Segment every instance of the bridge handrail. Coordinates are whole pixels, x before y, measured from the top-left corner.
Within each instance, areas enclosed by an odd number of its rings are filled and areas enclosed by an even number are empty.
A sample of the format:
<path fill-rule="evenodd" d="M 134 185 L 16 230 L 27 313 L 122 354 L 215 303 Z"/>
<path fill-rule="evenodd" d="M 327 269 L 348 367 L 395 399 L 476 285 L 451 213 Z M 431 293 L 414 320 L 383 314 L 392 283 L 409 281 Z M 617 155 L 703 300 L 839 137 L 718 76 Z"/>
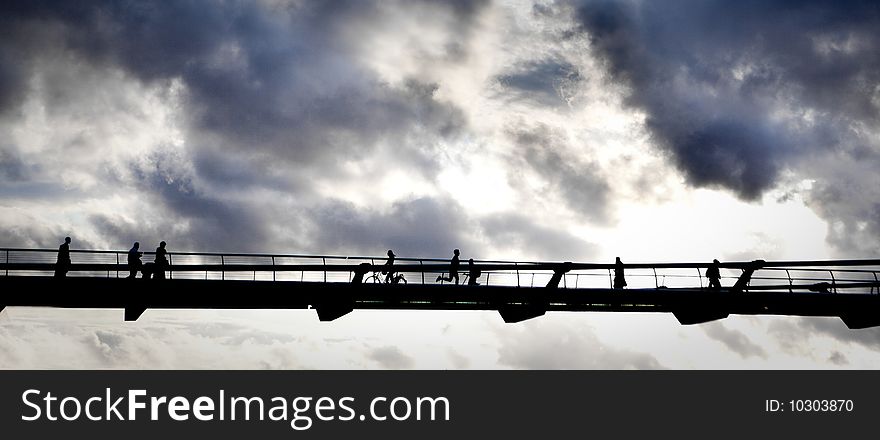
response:
<path fill-rule="evenodd" d="M 327 255 L 207 252 L 168 252 L 169 265 L 164 268 L 173 278 L 175 273 L 184 273 L 185 278 L 197 273 L 219 273 L 222 280 L 230 273 L 252 273 L 255 281 L 258 273 L 272 274 L 272 280 L 276 280 L 276 273 L 300 272 L 303 280 L 305 273 L 323 273 L 326 282 L 328 273 L 349 272 L 349 280 L 353 279 L 356 272 L 366 270 L 377 272 L 388 269 L 384 263 L 387 257 Z M 757 268 L 778 273 L 785 270 L 785 276 L 753 276 L 749 272 L 748 279 L 766 285 L 755 290 L 766 289 L 767 282 L 787 281 L 789 290 L 806 286 L 805 281 L 829 282 L 834 290 L 848 282 L 865 283 L 857 274 L 872 275 L 876 282 L 880 271 L 880 259 L 847 259 L 841 260 L 765 261 L 737 261 L 719 263 L 719 268 L 738 269 L 748 272 Z M 475 260 L 476 266 L 484 275 L 487 286 L 491 276 L 516 274 L 516 284 L 534 285 L 537 276 L 546 276 L 565 268 L 566 272 L 561 279 L 564 288 L 573 276 L 576 288 L 581 276 L 603 276 L 606 274 L 586 271 L 606 271 L 610 282 L 615 263 L 540 262 L 536 261 Z M 702 289 L 704 276 L 702 269 L 711 266 L 710 262 L 623 263 L 628 277 L 654 278 L 655 287 L 663 287 L 668 279 L 699 279 Z M 12 248 L 0 248 L 0 258 L 6 257 L 0 264 L 0 274 L 10 275 L 9 271 L 54 271 L 55 263 L 50 261 L 57 253 L 57 249 Z M 86 254 L 115 256 L 115 262 L 101 262 L 102 258 L 82 258 L 68 267 L 69 271 L 82 273 L 93 272 L 116 272 L 116 276 L 130 270 L 124 259 L 128 251 L 82 249 L 70 249 L 71 255 Z M 395 257 L 394 273 L 422 273 L 422 284 L 426 283 L 424 273 L 447 273 L 451 264 L 449 258 L 429 258 Z M 177 257 L 199 257 L 218 258 L 219 262 L 183 264 Z M 657 269 L 697 269 L 696 273 L 658 273 Z M 468 274 L 468 265 L 463 261 L 459 267 L 459 274 Z M 812 273 L 828 273 L 831 279 L 814 277 Z M 295 263 L 284 259 L 298 259 L 317 262 Z M 835 272 L 852 275 L 835 278 Z M 652 270 L 653 274 L 638 273 L 639 270 Z M 41 254 L 39 258 L 31 259 L 29 254 Z M 792 272 L 809 272 L 792 277 Z M 875 284 L 868 283 L 873 294 Z M 240 261 L 249 258 L 263 261 Z M 147 256 L 155 252 L 141 251 Z M 730 279 L 728 272 L 722 279 Z"/>
<path fill-rule="evenodd" d="M 841 260 L 799 260 L 765 261 L 761 263 L 761 269 L 805 268 L 797 270 L 824 270 L 815 267 L 866 266 L 880 266 L 880 259 L 843 259 Z M 174 252 L 168 251 L 168 255 L 232 257 L 275 258 L 327 259 L 344 260 L 385 260 L 386 256 L 353 256 L 331 255 L 287 254 L 248 253 L 200 252 Z M 627 269 L 680 268 L 704 268 L 709 266 L 711 262 L 684 262 L 680 263 L 660 262 L 653 263 L 624 263 L 623 267 Z M 475 263 L 486 263 L 540 265 L 561 265 L 563 261 L 532 261 L 490 260 L 474 259 Z M 584 269 L 611 269 L 615 268 L 615 263 L 583 263 L 571 262 L 571 270 Z M 71 253 L 107 254 L 112 255 L 127 254 L 127 250 L 108 250 L 70 249 Z M 58 249 L 12 248 L 0 248 L 0 252 L 22 252 L 57 253 Z M 719 268 L 739 269 L 754 265 L 754 261 L 739 261 L 737 262 L 723 262 L 719 263 Z M 395 257 L 395 261 L 428 261 L 449 263 L 449 258 L 431 258 Z M 154 251 L 141 251 L 145 255 L 153 255 Z"/>
<path fill-rule="evenodd" d="M 222 257 L 287 258 L 353 260 L 385 260 L 388 256 L 357 256 L 335 255 L 295 254 L 244 253 L 208 252 L 194 252 L 168 251 L 169 255 L 203 256 Z M 4 248 L 0 247 L 0 252 L 24 252 L 47 253 L 57 253 L 59 249 L 39 248 Z M 70 249 L 70 253 L 103 254 L 127 254 L 129 250 L 104 250 L 82 249 Z M 405 257 L 395 257 L 395 261 L 426 261 L 449 262 L 450 258 L 427 258 Z M 475 260 L 475 262 L 500 263 L 514 263 L 513 260 Z M 154 255 L 155 251 L 140 251 L 145 255 Z M 519 263 L 525 264 L 540 263 L 538 262 L 525 262 L 519 261 Z"/>

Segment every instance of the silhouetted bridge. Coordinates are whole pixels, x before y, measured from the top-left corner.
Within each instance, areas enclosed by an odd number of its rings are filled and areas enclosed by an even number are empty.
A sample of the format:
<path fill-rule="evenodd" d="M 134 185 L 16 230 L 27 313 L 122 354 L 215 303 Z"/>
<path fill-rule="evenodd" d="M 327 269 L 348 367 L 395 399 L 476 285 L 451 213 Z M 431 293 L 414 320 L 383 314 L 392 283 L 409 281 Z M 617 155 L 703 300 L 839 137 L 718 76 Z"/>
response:
<path fill-rule="evenodd" d="M 467 285 L 468 262 L 460 265 L 461 285 L 435 281 L 438 275 L 449 271 L 449 260 L 397 258 L 393 270 L 406 278 L 397 284 L 384 283 L 385 257 L 363 257 L 265 254 L 170 253 L 166 279 L 127 279 L 129 268 L 125 251 L 70 250 L 72 263 L 66 278 L 53 278 L 57 250 L 0 248 L 0 310 L 7 306 L 125 309 L 125 320 L 135 320 L 147 309 L 315 309 L 321 321 L 334 320 L 356 309 L 456 310 L 498 310 L 505 322 L 517 322 L 543 315 L 549 311 L 657 312 L 672 313 L 683 324 L 695 324 L 724 318 L 731 314 L 762 315 L 838 316 L 851 328 L 880 326 L 880 260 L 777 261 L 721 262 L 722 289 L 708 289 L 703 275 L 709 262 L 624 264 L 629 289 L 612 289 L 614 264 L 475 260 L 475 266 L 481 271 L 477 285 Z M 144 262 L 152 261 L 151 252 L 144 252 Z"/>

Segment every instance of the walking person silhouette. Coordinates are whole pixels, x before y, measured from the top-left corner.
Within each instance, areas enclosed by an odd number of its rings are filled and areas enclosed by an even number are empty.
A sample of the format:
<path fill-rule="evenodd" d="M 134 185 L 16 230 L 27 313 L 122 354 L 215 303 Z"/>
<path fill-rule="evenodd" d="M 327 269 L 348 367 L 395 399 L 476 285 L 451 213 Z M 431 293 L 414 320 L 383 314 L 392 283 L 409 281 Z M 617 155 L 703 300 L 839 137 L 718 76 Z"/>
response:
<path fill-rule="evenodd" d="M 449 277 L 445 277 L 441 274 L 435 281 L 445 281 L 450 282 L 454 279 L 457 286 L 459 283 L 459 276 L 458 272 L 459 268 L 459 257 L 460 253 L 459 249 L 454 249 L 454 255 L 451 260 Z"/>
<path fill-rule="evenodd" d="M 168 265 L 166 246 L 166 241 L 161 241 L 159 246 L 156 250 L 155 255 L 155 259 L 154 261 L 155 265 L 153 277 L 155 279 L 165 279 L 165 270 Z"/>
<path fill-rule="evenodd" d="M 394 262 L 396 256 L 390 248 L 387 253 L 388 258 L 384 265 L 387 266 L 387 269 L 383 269 L 381 273 L 386 276 L 384 283 L 391 283 L 394 278 L 394 271 L 392 270 Z"/>
<path fill-rule="evenodd" d="M 134 242 L 133 246 L 128 252 L 127 260 L 130 274 L 127 278 L 135 279 L 137 273 L 141 268 L 142 264 L 141 257 L 143 253 L 139 251 L 139 242 Z"/>
<path fill-rule="evenodd" d="M 720 283 L 720 275 L 719 262 L 717 259 L 713 259 L 713 263 L 706 269 L 705 275 L 709 280 L 709 289 L 719 289 L 722 287 Z"/>
<path fill-rule="evenodd" d="M 622 262 L 619 257 L 616 257 L 614 272 L 613 289 L 623 289 L 627 284 L 624 277 L 624 267 Z"/>
<path fill-rule="evenodd" d="M 71 265 L 70 252 L 69 246 L 71 242 L 71 238 L 69 236 L 64 238 L 64 243 L 59 246 L 55 268 L 54 278 L 65 278 L 68 271 Z"/>

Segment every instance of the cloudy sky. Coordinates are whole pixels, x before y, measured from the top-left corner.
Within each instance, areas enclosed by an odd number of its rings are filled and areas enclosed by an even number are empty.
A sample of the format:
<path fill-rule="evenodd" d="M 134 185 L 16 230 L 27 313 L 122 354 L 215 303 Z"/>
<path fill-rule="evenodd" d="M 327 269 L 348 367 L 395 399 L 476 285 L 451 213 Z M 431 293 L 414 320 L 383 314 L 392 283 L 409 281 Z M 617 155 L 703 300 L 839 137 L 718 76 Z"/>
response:
<path fill-rule="evenodd" d="M 5 1 L 0 8 L 0 247 L 55 247 L 69 234 L 75 248 L 128 249 L 132 242 L 168 242 L 169 250 L 380 255 L 392 247 L 399 256 L 447 257 L 455 246 L 468 258 L 626 262 L 877 257 L 880 248 L 880 7 L 874 2 L 715 0 L 308 1 L 302 0 L 134 2 Z M 9 308 L 0 315 L 0 368 L 874 368 L 880 361 L 880 330 L 849 331 L 837 318 L 741 317 L 685 328 L 669 315 L 558 313 L 520 324 L 506 325 L 495 312 L 357 312 L 332 323 L 319 323 L 311 311 L 148 311 L 138 323 L 121 323 L 122 312 Z"/>

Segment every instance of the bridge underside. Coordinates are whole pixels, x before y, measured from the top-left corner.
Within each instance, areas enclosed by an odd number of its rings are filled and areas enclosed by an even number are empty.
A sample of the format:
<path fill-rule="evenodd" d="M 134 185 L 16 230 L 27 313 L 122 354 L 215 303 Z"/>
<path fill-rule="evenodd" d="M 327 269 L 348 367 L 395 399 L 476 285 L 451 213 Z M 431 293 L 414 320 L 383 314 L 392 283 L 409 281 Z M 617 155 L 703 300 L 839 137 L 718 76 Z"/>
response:
<path fill-rule="evenodd" d="M 516 322 L 540 316 L 549 311 L 592 312 L 654 312 L 673 313 L 682 324 L 695 324 L 724 318 L 731 314 L 756 315 L 829 316 L 842 318 L 850 328 L 862 328 L 880 325 L 880 295 L 788 292 L 737 292 L 726 289 L 715 290 L 697 289 L 571 289 L 488 286 L 354 284 L 349 283 L 194 280 L 157 280 L 72 277 L 60 280 L 49 277 L 0 277 L 0 310 L 6 306 L 125 309 L 125 320 L 137 320 L 146 309 L 315 309 L 323 322 L 336 319 L 356 309 L 414 310 L 498 310 L 505 322 Z"/>

